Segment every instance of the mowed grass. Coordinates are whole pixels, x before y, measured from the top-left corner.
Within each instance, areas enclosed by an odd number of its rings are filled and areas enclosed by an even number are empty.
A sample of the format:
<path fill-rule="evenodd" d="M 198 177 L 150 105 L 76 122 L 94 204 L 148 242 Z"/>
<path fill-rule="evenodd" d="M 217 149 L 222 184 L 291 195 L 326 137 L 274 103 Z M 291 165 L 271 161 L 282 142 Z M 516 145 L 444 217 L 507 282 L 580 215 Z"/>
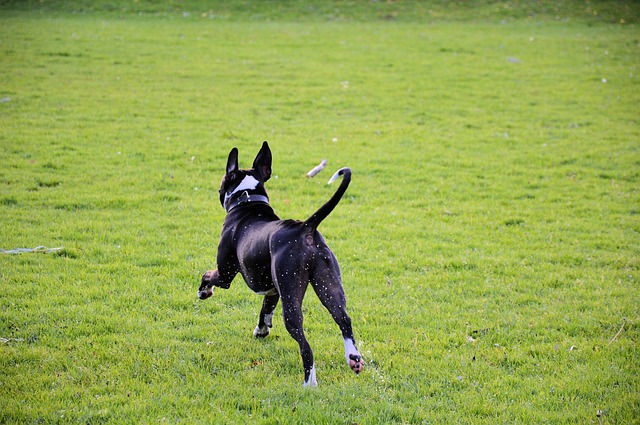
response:
<path fill-rule="evenodd" d="M 573 19 L 482 13 L 476 21 L 468 4 L 460 13 L 466 19 L 383 19 L 389 12 L 362 20 L 292 19 L 265 21 L 260 14 L 223 20 L 205 8 L 153 14 L 102 10 L 79 12 L 38 9 L 0 12 L 0 248 L 64 247 L 54 254 L 0 255 L 0 422 L 5 423 L 570 423 L 637 424 L 640 408 L 638 254 L 640 250 L 640 35 L 634 3 L 606 22 L 586 18 L 582 7 Z M 354 180 L 342 202 L 320 228 L 341 263 L 348 306 L 366 369 L 359 377 L 346 367 L 340 333 L 311 290 L 305 301 L 305 329 L 315 353 L 319 388 L 303 391 L 299 351 L 278 317 L 267 340 L 252 338 L 261 301 L 240 280 L 203 303 L 195 298 L 201 273 L 215 266 L 215 252 L 224 215 L 216 194 L 230 148 L 239 147 L 241 166 L 249 167 L 263 139 L 269 141 L 274 154 L 274 176 L 267 185 L 275 211 L 284 218 L 306 218 L 335 191 L 325 182 L 338 167 L 351 166 Z M 323 158 L 329 167 L 313 180 L 303 176 Z"/>

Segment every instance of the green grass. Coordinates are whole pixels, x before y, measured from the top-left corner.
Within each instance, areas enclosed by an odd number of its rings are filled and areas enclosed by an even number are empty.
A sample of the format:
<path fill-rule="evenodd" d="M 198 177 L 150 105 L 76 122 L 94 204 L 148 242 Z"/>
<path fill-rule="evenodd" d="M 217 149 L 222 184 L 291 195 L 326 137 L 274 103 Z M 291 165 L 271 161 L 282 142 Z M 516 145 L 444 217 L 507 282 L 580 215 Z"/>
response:
<path fill-rule="evenodd" d="M 637 2 L 559 2 L 463 3 L 341 2 L 214 3 L 214 13 L 199 3 L 123 2 L 42 2 L 2 2 L 0 17 L 0 248 L 65 247 L 53 254 L 0 255 L 0 423 L 8 423 L 520 423 L 636 424 L 640 415 L 639 289 L 640 215 L 640 52 Z M 341 204 L 320 227 L 340 261 L 350 310 L 366 369 L 357 377 L 346 367 L 339 331 L 311 291 L 305 301 L 305 328 L 316 356 L 319 388 L 304 391 L 298 349 L 278 318 L 267 340 L 252 338 L 261 299 L 251 293 L 240 279 L 205 302 L 195 299 L 201 273 L 212 266 L 224 213 L 216 197 L 229 149 L 239 147 L 241 166 L 249 166 L 263 139 L 271 142 L 275 177 L 267 184 L 275 211 L 285 218 L 306 218 L 335 191 L 325 183 L 333 170 L 348 164 L 354 180 Z M 303 176 L 324 157 L 330 165 L 316 179 Z"/>

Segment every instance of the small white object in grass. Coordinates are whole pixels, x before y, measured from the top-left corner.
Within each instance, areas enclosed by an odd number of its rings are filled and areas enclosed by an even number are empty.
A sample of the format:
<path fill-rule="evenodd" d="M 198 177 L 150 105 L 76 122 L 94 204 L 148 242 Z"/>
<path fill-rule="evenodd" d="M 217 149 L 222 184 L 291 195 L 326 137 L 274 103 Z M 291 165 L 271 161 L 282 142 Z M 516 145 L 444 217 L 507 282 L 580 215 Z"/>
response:
<path fill-rule="evenodd" d="M 332 140 L 332 142 L 336 143 L 337 141 L 338 143 L 338 138 L 336 137 L 335 136 Z"/>
<path fill-rule="evenodd" d="M 327 163 L 327 162 L 324 158 L 321 162 L 307 173 L 307 177 L 313 177 L 326 167 Z"/>

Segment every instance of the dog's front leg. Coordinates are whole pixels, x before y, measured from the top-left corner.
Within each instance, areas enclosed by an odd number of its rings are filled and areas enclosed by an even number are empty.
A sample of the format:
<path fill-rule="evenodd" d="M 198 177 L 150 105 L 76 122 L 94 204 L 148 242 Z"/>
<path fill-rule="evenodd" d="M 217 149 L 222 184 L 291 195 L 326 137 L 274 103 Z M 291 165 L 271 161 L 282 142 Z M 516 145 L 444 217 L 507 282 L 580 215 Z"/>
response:
<path fill-rule="evenodd" d="M 237 267 L 235 267 L 233 261 L 222 261 L 219 254 L 218 261 L 218 269 L 206 271 L 202 277 L 201 284 L 198 291 L 198 297 L 203 300 L 213 296 L 213 287 L 219 287 L 227 290 L 230 287 L 231 283 L 238 272 Z"/>

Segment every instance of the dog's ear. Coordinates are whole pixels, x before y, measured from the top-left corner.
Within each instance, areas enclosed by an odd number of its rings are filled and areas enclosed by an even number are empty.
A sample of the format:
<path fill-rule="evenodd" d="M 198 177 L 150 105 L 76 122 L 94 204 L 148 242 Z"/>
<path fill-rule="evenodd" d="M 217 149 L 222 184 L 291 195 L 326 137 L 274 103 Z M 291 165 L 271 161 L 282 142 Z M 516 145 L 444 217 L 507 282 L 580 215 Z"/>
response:
<path fill-rule="evenodd" d="M 229 174 L 237 170 L 238 170 L 238 150 L 235 146 L 229 154 L 228 160 L 227 162 L 226 173 Z"/>
<path fill-rule="evenodd" d="M 270 178 L 271 174 L 272 155 L 269 147 L 267 141 L 264 141 L 262 146 L 253 163 L 253 168 L 259 173 L 264 183 Z"/>

